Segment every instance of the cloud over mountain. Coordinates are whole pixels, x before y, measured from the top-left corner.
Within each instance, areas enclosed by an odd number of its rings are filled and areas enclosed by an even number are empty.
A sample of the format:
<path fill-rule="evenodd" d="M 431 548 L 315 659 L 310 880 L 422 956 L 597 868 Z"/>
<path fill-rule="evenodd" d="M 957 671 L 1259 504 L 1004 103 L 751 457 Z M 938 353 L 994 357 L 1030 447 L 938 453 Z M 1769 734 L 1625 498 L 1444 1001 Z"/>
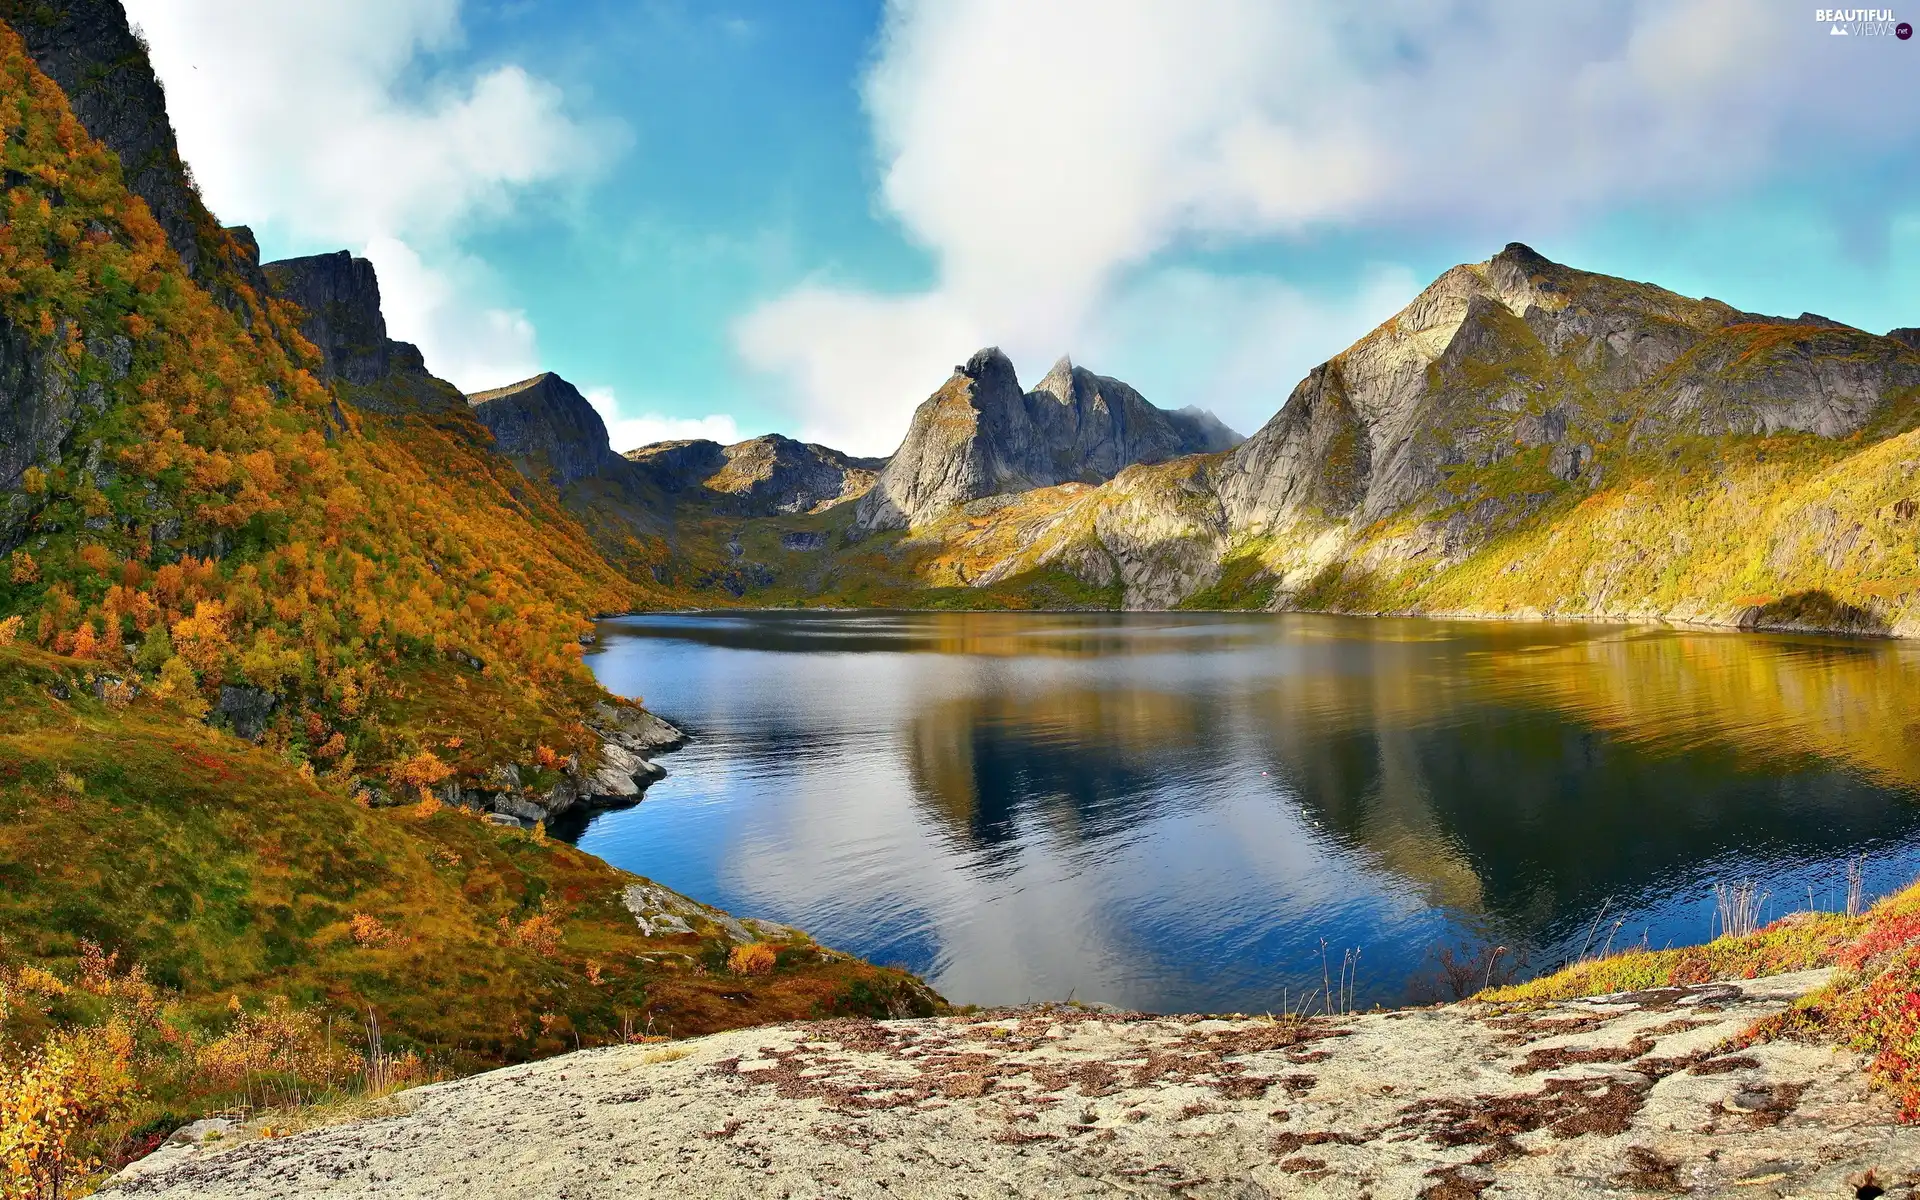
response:
<path fill-rule="evenodd" d="M 1103 340 L 1110 311 L 1169 285 L 1154 278 L 1169 254 L 1343 229 L 1454 228 L 1494 243 L 1633 205 L 1693 201 L 1765 178 L 1790 153 L 1801 172 L 1837 155 L 1899 154 L 1914 135 L 1878 120 L 1835 121 L 1833 113 L 1911 111 L 1920 87 L 1899 42 L 1834 46 L 1800 9 L 1705 0 L 1546 7 L 1509 0 L 1475 0 L 1446 6 L 1391 0 L 1356 8 L 1263 0 L 1197 0 L 1174 7 L 1150 0 L 893 0 L 866 85 L 885 212 L 930 253 L 938 276 L 926 292 L 897 296 L 813 285 L 772 301 L 737 326 L 737 345 L 749 365 L 781 374 L 804 421 L 873 446 L 897 438 L 915 399 L 965 345 L 997 340 L 1020 362 L 1038 363 Z M 1291 363 L 1295 375 L 1359 330 L 1340 328 Z M 921 384 L 881 394 L 878 381 L 899 376 Z"/>

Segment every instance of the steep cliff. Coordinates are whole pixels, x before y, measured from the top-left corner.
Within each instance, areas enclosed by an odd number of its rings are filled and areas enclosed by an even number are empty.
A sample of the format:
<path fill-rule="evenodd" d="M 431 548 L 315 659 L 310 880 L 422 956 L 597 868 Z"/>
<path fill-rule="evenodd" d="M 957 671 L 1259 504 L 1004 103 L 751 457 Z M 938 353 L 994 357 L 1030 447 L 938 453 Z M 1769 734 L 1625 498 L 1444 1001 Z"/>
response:
<path fill-rule="evenodd" d="M 370 262 L 343 251 L 266 263 L 261 273 L 273 295 L 299 306 L 301 334 L 321 352 L 316 374 L 359 408 L 392 415 L 411 412 L 443 413 L 465 409 L 464 396 L 452 385 L 431 375 L 417 346 L 388 338 L 376 271 Z"/>
<path fill-rule="evenodd" d="M 91 134 L 119 157 L 128 188 L 144 199 L 189 273 L 204 278 L 203 262 L 214 252 L 218 228 L 192 187 L 166 111 L 163 90 L 148 61 L 144 44 L 136 37 L 118 0 L 0 0 L 0 17 L 20 34 L 36 63 L 65 93 L 74 113 Z"/>
<path fill-rule="evenodd" d="M 1154 407 L 1128 385 L 1060 360 L 1033 392 L 1022 392 L 1012 362 L 995 347 L 979 351 L 915 411 L 908 435 L 856 509 L 856 530 L 906 529 L 975 499 L 1071 482 L 1098 483 L 1127 466 L 1226 449 L 1239 439 L 1208 414 L 1189 411 L 1169 413 Z"/>
<path fill-rule="evenodd" d="M 493 433 L 500 452 L 516 460 L 542 468 L 558 487 L 604 471 L 622 472 L 626 462 L 612 452 L 603 420 L 574 385 L 551 373 L 544 373 L 505 387 L 470 394 L 467 398 L 476 417 Z"/>
<path fill-rule="evenodd" d="M 494 448 L 529 478 L 554 488 L 569 511 L 581 521 L 604 553 L 629 574 L 659 580 L 651 571 L 661 562 L 660 539 L 671 527 L 671 503 L 660 479 L 612 451 L 604 420 L 573 384 L 550 372 L 517 383 L 467 396 L 472 415 L 492 434 Z"/>

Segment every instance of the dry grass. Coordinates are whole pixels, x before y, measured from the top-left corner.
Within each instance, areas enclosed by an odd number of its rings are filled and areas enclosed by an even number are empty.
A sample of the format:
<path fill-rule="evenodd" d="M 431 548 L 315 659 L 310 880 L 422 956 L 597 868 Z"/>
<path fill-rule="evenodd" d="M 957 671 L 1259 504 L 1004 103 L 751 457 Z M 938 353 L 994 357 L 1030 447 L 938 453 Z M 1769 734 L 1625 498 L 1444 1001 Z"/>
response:
<path fill-rule="evenodd" d="M 1836 978 L 1779 1016 L 1759 1023 L 1745 1035 L 1742 1045 L 1783 1036 L 1840 1043 L 1868 1054 L 1868 1075 L 1897 1102 L 1902 1121 L 1920 1122 L 1920 882 L 1877 903 L 1862 916 L 1800 912 L 1742 936 L 1724 936 L 1704 946 L 1655 952 L 1634 951 L 1580 964 L 1527 983 L 1484 991 L 1476 998 L 1496 1004 L 1525 1003 L 1762 976 L 1817 967 L 1836 967 Z"/>

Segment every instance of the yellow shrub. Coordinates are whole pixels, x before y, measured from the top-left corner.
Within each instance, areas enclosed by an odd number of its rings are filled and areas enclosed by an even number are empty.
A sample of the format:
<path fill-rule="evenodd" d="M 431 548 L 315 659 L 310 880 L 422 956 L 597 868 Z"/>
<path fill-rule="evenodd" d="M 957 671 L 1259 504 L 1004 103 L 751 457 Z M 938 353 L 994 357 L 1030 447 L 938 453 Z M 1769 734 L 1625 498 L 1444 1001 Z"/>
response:
<path fill-rule="evenodd" d="M 65 996 L 68 991 L 67 985 L 57 977 L 42 968 L 29 965 L 19 969 L 14 973 L 13 986 L 21 992 L 52 997 Z"/>
<path fill-rule="evenodd" d="M 130 1060 L 134 1041 L 123 1024 L 116 1022 L 106 1027 L 63 1032 L 37 1051 L 12 1059 L 0 1059 L 0 1194 L 9 1197 L 59 1196 L 65 1187 L 78 1183 L 98 1165 L 79 1154 L 77 1145 L 94 1126 L 122 1112 L 135 1093 Z"/>
<path fill-rule="evenodd" d="M 294 1008 L 285 997 L 273 997 L 263 1012 L 238 1011 L 228 1031 L 195 1051 L 195 1066 L 204 1078 L 224 1086 L 238 1086 L 253 1076 L 279 1074 L 329 1086 L 346 1081 L 362 1071 L 363 1056 L 338 1043 L 317 1012 Z"/>
<path fill-rule="evenodd" d="M 0 646 L 6 646 L 11 645 L 16 641 L 23 624 L 23 616 L 16 615 L 0 621 Z"/>
<path fill-rule="evenodd" d="M 734 973 L 744 975 L 766 975 L 772 972 L 776 964 L 776 951 L 772 945 L 765 943 L 750 943 L 734 947 L 729 956 L 728 967 Z"/>
<path fill-rule="evenodd" d="M 350 918 L 349 929 L 352 937 L 357 944 L 364 947 L 372 947 L 390 945 L 400 940 L 396 932 L 382 923 L 378 918 L 366 913 L 356 913 Z"/>

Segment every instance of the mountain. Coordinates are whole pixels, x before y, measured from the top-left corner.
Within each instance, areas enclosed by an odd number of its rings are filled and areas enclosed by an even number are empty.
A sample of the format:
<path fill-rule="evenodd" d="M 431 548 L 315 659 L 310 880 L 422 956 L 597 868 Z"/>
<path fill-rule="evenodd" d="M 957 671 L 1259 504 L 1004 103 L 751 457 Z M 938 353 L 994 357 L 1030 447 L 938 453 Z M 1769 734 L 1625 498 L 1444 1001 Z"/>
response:
<path fill-rule="evenodd" d="M 1812 314 L 1779 319 L 1561 265 L 1515 243 L 1485 262 L 1452 268 L 1387 322 L 1307 375 L 1263 429 L 1225 455 L 1130 468 L 1102 486 L 1069 496 L 1036 491 L 998 508 L 985 529 L 939 519 L 915 533 L 940 560 L 970 559 L 975 584 L 1034 569 L 1063 568 L 1093 587 L 1118 587 L 1126 607 L 1197 606 L 1674 619 L 1766 626 L 1920 633 L 1920 568 L 1913 535 L 1920 355 L 1906 337 L 1873 335 Z M 1014 546 L 993 525 L 1027 530 Z"/>
<path fill-rule="evenodd" d="M 605 472 L 625 473 L 626 462 L 612 451 L 603 419 L 573 384 L 549 372 L 500 388 L 467 395 L 475 417 L 492 432 L 500 452 L 551 479 L 558 487 Z"/>
<path fill-rule="evenodd" d="M 708 440 L 668 441 L 627 451 L 626 458 L 654 473 L 665 489 L 677 493 L 693 492 L 717 511 L 750 516 L 803 513 L 826 509 L 865 494 L 887 460 L 851 456 L 824 446 L 772 434 L 725 446 Z"/>
<path fill-rule="evenodd" d="M 1123 382 L 1091 373 L 1062 357 L 1033 392 L 1022 392 L 1012 362 L 995 347 L 978 351 L 916 411 L 907 436 L 858 507 L 854 526 L 861 531 L 907 528 L 974 499 L 1071 482 L 1100 483 L 1131 464 L 1157 462 L 1187 454 L 1218 452 L 1240 439 L 1210 415 L 1190 410 L 1172 413 L 1158 409 Z"/>
<path fill-rule="evenodd" d="M 431 375 L 417 346 L 388 338 L 377 276 L 371 262 L 342 251 L 265 263 L 261 273 L 273 295 L 294 304 L 302 314 L 299 331 L 321 353 L 315 374 L 359 407 L 388 414 L 452 412 L 464 406 L 458 388 Z"/>
<path fill-rule="evenodd" d="M 118 0 L 63 0 L 58 4 L 35 0 L 0 0 L 0 17 L 19 34 L 36 65 L 59 86 L 79 123 L 118 157 L 127 188 L 142 198 L 189 274 L 204 284 L 212 279 L 221 256 L 217 225 L 192 186 L 165 108 L 163 92 L 141 42 L 129 24 Z"/>

